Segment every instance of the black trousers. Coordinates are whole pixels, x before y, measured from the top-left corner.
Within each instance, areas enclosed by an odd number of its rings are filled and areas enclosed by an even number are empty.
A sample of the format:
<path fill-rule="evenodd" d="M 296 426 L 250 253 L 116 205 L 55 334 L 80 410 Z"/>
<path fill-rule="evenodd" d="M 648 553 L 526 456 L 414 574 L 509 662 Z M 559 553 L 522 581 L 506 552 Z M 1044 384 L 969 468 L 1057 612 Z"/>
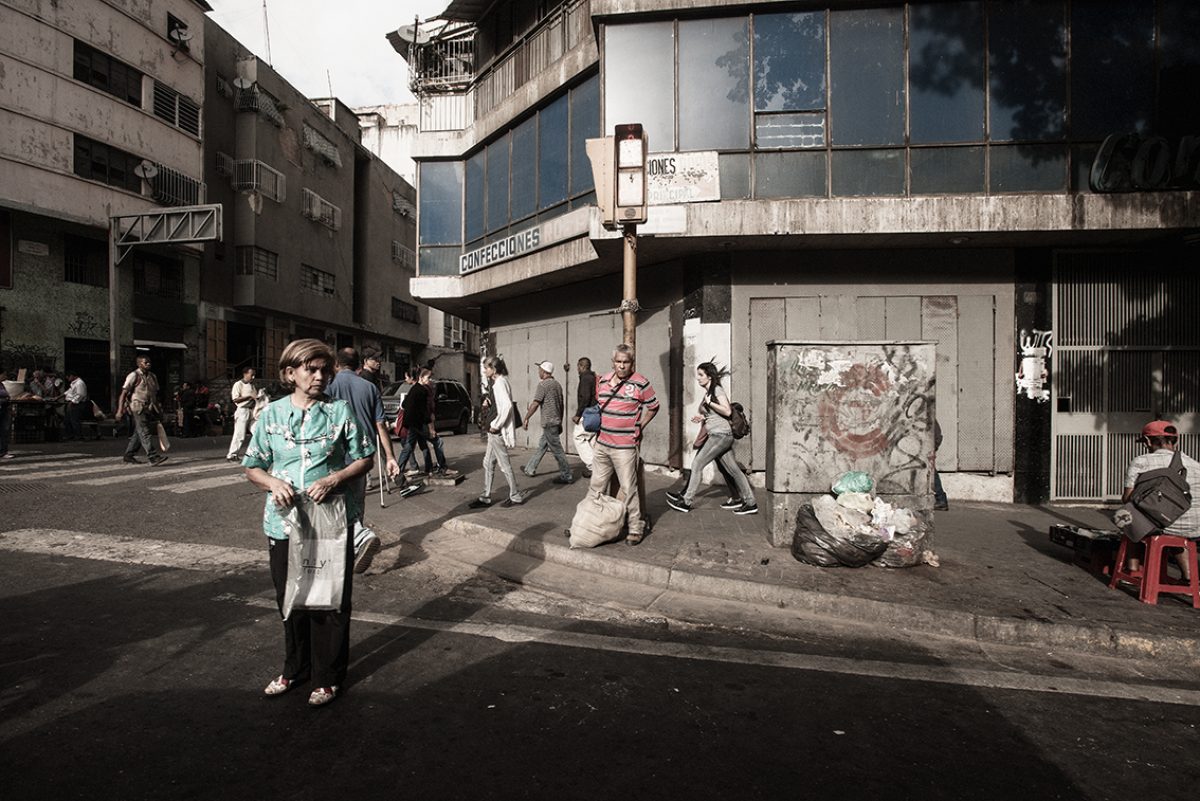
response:
<path fill-rule="evenodd" d="M 288 620 L 284 620 L 285 651 L 282 675 L 289 680 L 302 681 L 311 676 L 316 687 L 344 686 L 349 658 L 351 606 L 354 550 L 352 534 L 347 536 L 346 566 L 341 609 L 334 611 L 316 611 L 294 610 Z M 281 614 L 287 581 L 289 541 L 268 538 L 270 573 L 276 593 L 277 605 Z"/>

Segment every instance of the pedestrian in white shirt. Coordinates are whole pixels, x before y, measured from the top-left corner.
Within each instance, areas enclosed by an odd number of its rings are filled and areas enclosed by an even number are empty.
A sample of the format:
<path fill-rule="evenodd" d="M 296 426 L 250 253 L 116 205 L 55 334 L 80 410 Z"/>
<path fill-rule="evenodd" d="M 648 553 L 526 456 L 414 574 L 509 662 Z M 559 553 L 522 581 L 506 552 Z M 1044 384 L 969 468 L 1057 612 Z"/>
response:
<path fill-rule="evenodd" d="M 236 462 L 240 461 L 238 454 L 250 433 L 252 414 L 255 404 L 257 392 L 253 384 L 255 376 L 255 368 L 247 367 L 243 369 L 242 379 L 234 383 L 231 390 L 231 398 L 235 405 L 234 424 L 234 430 L 227 456 L 227 461 Z"/>
<path fill-rule="evenodd" d="M 66 440 L 82 439 L 81 419 L 86 407 L 90 408 L 90 404 L 86 385 L 82 378 L 75 372 L 70 371 L 66 373 L 69 385 L 63 397 L 66 404 L 64 424 Z"/>

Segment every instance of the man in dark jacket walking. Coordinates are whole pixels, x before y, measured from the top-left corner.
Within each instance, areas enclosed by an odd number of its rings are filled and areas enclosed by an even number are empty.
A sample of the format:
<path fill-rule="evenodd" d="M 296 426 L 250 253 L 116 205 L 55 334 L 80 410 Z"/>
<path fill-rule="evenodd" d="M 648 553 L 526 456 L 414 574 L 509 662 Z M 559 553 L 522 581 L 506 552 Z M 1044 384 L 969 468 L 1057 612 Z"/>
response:
<path fill-rule="evenodd" d="M 579 382 L 577 387 L 576 412 L 573 418 L 574 426 L 573 435 L 578 455 L 584 464 L 583 473 L 585 477 L 591 477 L 596 433 L 585 431 L 581 423 L 584 409 L 596 403 L 596 377 L 591 368 L 590 358 L 584 357 L 578 360 L 577 367 Z"/>

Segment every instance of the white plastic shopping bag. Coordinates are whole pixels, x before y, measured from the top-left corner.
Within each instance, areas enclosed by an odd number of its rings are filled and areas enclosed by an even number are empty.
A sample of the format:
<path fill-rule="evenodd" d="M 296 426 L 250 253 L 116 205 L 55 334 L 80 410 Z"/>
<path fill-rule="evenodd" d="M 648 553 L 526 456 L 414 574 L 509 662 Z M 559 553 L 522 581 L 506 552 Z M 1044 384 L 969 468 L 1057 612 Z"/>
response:
<path fill-rule="evenodd" d="M 304 493 L 298 493 L 295 502 L 283 518 L 285 532 L 289 540 L 287 583 L 284 596 L 282 615 L 286 621 L 293 610 L 335 610 L 341 607 L 346 564 L 347 540 L 348 536 L 344 495 L 329 495 L 322 503 L 317 503 Z"/>

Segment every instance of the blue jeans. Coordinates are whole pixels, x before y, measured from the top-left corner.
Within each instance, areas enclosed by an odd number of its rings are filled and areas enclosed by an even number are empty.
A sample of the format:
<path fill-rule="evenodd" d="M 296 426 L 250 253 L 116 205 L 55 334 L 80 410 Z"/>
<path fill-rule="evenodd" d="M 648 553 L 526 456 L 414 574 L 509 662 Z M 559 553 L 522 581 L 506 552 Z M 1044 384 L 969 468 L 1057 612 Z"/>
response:
<path fill-rule="evenodd" d="M 558 465 L 560 478 L 566 481 L 573 481 L 573 472 L 565 456 L 561 443 L 562 425 L 549 425 L 543 427 L 538 449 L 533 454 L 525 469 L 526 474 L 534 474 L 543 456 L 548 452 L 553 455 Z"/>
<path fill-rule="evenodd" d="M 727 480 L 731 477 L 743 503 L 752 505 L 756 503 L 753 492 L 746 477 L 737 465 L 733 452 L 734 439 L 731 434 L 710 433 L 694 459 L 688 483 L 683 496 L 688 505 L 693 502 L 700 485 L 702 471 L 710 462 L 719 461 Z"/>
<path fill-rule="evenodd" d="M 409 459 L 415 456 L 415 450 L 418 446 L 424 450 L 425 460 L 425 473 L 432 472 L 432 461 L 428 446 L 428 441 L 423 433 L 414 428 L 409 428 L 402 451 L 397 460 L 403 470 Z"/>

